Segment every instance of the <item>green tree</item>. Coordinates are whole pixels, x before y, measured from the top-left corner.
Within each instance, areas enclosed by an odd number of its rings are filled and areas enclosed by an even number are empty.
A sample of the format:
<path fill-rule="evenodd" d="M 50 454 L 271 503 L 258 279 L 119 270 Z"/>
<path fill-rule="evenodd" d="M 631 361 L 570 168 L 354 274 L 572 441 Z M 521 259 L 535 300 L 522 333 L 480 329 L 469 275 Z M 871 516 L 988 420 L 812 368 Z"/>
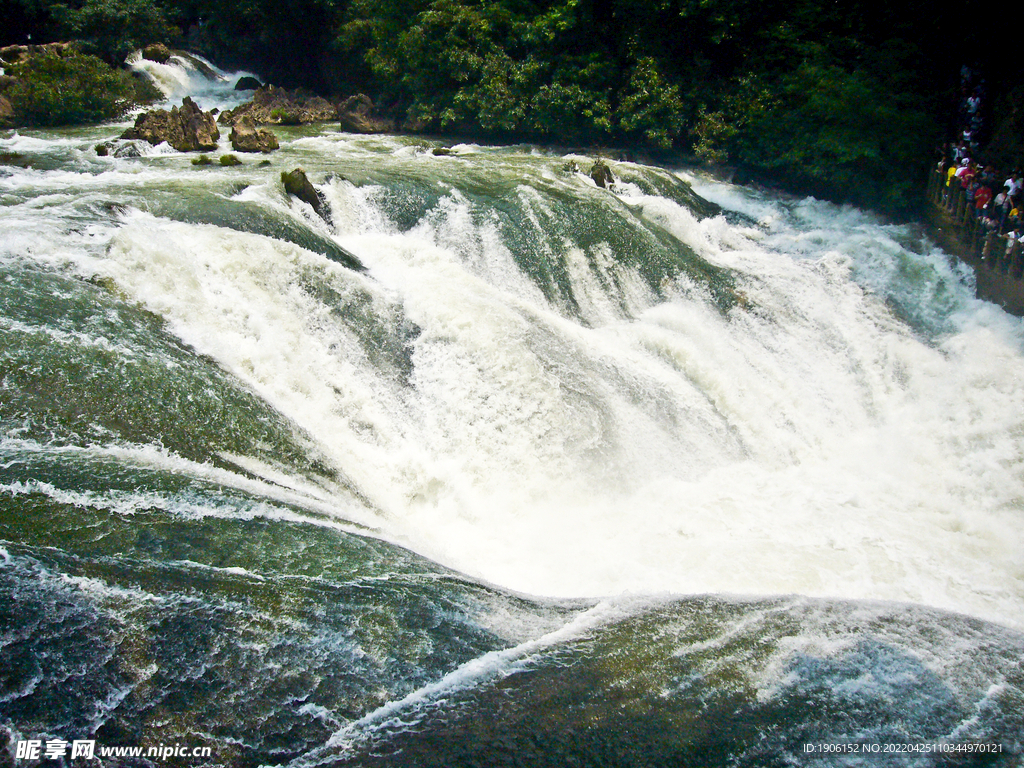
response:
<path fill-rule="evenodd" d="M 620 129 L 628 135 L 637 133 L 641 134 L 647 143 L 664 148 L 669 148 L 682 129 L 685 122 L 685 108 L 677 85 L 668 83 L 659 70 L 658 64 L 654 58 L 645 57 L 636 64 L 623 94 L 618 110 Z"/>
<path fill-rule="evenodd" d="M 72 4 L 54 3 L 51 12 L 59 21 L 58 31 L 63 37 L 80 41 L 87 52 L 95 54 L 114 65 L 121 64 L 130 53 L 152 42 L 169 42 L 179 35 L 179 29 L 170 23 L 162 6 L 153 0 L 86 0 Z"/>
<path fill-rule="evenodd" d="M 17 80 L 7 91 L 19 121 L 26 124 L 46 126 L 84 124 L 119 118 L 139 101 L 134 80 L 127 72 L 113 69 L 100 59 L 90 55 L 67 53 L 63 56 L 47 53 L 34 56 L 14 66 L 9 70 Z"/>

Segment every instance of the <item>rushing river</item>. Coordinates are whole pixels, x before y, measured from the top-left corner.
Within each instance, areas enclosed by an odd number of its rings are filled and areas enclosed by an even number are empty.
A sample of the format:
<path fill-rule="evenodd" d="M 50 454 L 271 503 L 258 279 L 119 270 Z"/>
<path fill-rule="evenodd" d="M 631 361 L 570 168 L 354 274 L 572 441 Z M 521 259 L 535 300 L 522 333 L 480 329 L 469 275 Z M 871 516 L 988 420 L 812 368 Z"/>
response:
<path fill-rule="evenodd" d="M 1018 766 L 1024 745 L 1024 326 L 973 295 L 972 274 L 913 228 L 813 200 L 789 199 L 675 170 L 614 161 L 615 188 L 599 189 L 586 174 L 593 158 L 534 148 L 457 145 L 444 157 L 424 138 L 346 135 L 331 125 L 276 128 L 282 149 L 234 167 L 200 166 L 168 147 L 118 141 L 106 157 L 94 148 L 122 132 L 124 125 L 0 133 L 0 714 L 0 738 L 15 766 L 18 741 L 91 740 L 97 745 L 210 747 L 211 758 L 175 757 L 152 765 L 427 766 Z M 209 82 L 180 62 L 144 65 L 175 101 L 190 92 L 205 109 L 239 103 L 230 78 Z M 282 190 L 281 172 L 303 166 L 324 199 L 323 217 Z"/>

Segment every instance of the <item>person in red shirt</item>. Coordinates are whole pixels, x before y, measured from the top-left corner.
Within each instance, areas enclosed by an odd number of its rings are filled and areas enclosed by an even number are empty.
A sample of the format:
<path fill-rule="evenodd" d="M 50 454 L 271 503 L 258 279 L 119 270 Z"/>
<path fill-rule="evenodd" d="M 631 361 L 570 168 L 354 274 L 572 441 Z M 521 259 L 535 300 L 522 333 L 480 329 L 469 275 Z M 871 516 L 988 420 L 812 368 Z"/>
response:
<path fill-rule="evenodd" d="M 963 189 L 967 189 L 971 181 L 974 177 L 976 173 L 974 163 L 968 163 L 967 165 L 962 167 L 957 173 L 957 175 L 960 179 L 961 185 Z"/>
<path fill-rule="evenodd" d="M 983 184 L 975 193 L 974 200 L 976 209 L 979 213 L 986 208 L 989 203 L 992 199 L 992 190 L 987 184 Z"/>

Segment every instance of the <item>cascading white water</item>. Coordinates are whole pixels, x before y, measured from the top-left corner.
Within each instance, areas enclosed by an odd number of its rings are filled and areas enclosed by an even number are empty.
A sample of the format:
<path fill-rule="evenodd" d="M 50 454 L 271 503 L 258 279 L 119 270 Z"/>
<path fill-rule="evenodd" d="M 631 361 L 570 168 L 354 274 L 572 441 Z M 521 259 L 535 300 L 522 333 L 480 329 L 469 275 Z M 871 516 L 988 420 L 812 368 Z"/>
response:
<path fill-rule="evenodd" d="M 1023 322 L 973 297 L 971 271 L 935 248 L 915 227 L 891 225 L 853 209 L 759 192 L 679 171 L 615 162 L 615 189 L 600 189 L 582 172 L 590 159 L 525 148 L 458 145 L 441 158 L 421 138 L 343 135 L 330 126 L 276 127 L 282 149 L 234 167 L 200 166 L 168 147 L 115 140 L 127 124 L 2 134 L 0 141 L 0 533 L 0 626 L 0 669 L 0 751 L 28 738 L 96 738 L 98 749 L 128 737 L 211 746 L 218 765 L 462 765 L 470 748 L 496 764 L 760 766 L 828 761 L 823 745 L 865 747 L 841 753 L 843 765 L 946 765 L 939 752 L 881 753 L 883 745 L 984 746 L 994 765 L 1012 765 L 1021 753 L 1024 602 L 1024 412 L 1020 407 L 1024 344 Z M 143 62 L 173 103 L 188 93 L 206 108 L 239 103 L 225 72 L 206 80 L 186 57 L 165 65 Z M 282 190 L 280 172 L 303 166 L 324 198 L 326 219 Z M 687 185 L 725 209 L 712 216 Z"/>
<path fill-rule="evenodd" d="M 220 69 L 202 57 L 191 53 L 175 52 L 165 64 L 144 58 L 140 50 L 130 54 L 126 62 L 131 69 L 148 77 L 161 91 L 168 102 L 180 101 L 184 96 L 191 96 L 202 109 L 218 108 L 222 109 L 234 107 L 251 98 L 251 92 L 235 92 L 234 87 L 242 77 L 254 77 L 253 73 L 243 71 L 230 73 Z"/>
<path fill-rule="evenodd" d="M 572 596 L 643 592 L 775 594 L 779 593 L 921 602 L 1018 626 L 1024 613 L 1020 382 L 1023 371 L 1020 323 L 971 298 L 942 254 L 911 255 L 895 238 L 908 234 L 856 212 L 812 201 L 790 203 L 701 180 L 700 191 L 761 219 L 740 225 L 719 217 L 698 221 L 686 207 L 625 184 L 618 203 L 663 227 L 711 262 L 733 271 L 742 301 L 724 315 L 684 278 L 664 287 L 663 301 L 602 245 L 587 251 L 565 239 L 579 318 L 547 300 L 509 255 L 505 231 L 453 188 L 418 225 L 404 232 L 389 224 L 370 189 L 338 181 L 329 186 L 334 231 L 293 200 L 291 213 L 334 237 L 369 268 L 365 278 L 292 245 L 216 227 L 196 227 L 138 214 L 126 219 L 98 270 L 165 319 L 188 344 L 213 357 L 311 435 L 377 511 L 384 534 L 463 572 L 530 594 Z M 366 293 L 380 318 L 403 317 L 418 327 L 410 386 L 397 386 L 367 361 L 357 341 L 311 284 L 341 296 Z M 918 258 L 951 283 L 959 308 L 934 337 L 908 326 L 870 288 L 899 259 Z M 344 156 L 351 140 L 327 135 L 302 140 L 307 158 Z M 278 210 L 286 204 L 270 182 L 249 187 L 242 196 Z M 588 179 L 549 180 L 582 196 L 595 194 Z M 375 148 L 383 162 L 406 148 L 386 140 Z M 545 176 L 551 163 L 522 156 L 517 163 Z M 522 184 L 524 211 L 541 204 L 534 186 Z M 464 148 L 471 164 L 489 163 L 488 150 Z"/>

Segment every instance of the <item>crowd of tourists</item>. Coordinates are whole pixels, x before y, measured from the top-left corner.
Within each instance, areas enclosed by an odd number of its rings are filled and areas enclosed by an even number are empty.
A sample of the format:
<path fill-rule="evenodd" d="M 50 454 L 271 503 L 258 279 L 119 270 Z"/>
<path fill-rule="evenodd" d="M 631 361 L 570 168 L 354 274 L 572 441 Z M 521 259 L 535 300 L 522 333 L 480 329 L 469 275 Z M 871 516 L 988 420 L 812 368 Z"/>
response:
<path fill-rule="evenodd" d="M 1009 239 L 1008 250 L 1021 237 L 1023 224 L 1020 205 L 1024 202 L 1024 178 L 1019 167 L 1006 172 L 984 162 L 979 140 L 987 128 L 985 121 L 985 83 L 978 73 L 966 66 L 961 70 L 961 97 L 958 115 L 958 140 L 944 145 L 937 169 L 941 179 L 940 200 L 950 212 L 961 215 L 964 223 L 974 222 L 981 227 L 983 234 L 992 233 L 1005 236 Z"/>

